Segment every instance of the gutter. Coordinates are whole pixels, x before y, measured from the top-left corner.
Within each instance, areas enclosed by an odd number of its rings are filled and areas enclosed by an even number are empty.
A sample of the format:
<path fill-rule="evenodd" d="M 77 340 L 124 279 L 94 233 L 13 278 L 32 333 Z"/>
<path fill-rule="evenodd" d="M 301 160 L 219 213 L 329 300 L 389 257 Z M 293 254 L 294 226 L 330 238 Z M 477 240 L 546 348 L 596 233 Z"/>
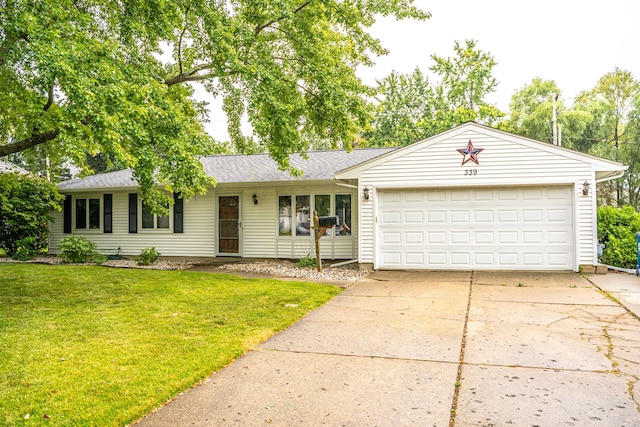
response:
<path fill-rule="evenodd" d="M 612 175 L 608 176 L 598 179 L 596 179 L 596 183 L 599 183 L 608 181 L 616 179 L 623 177 L 626 170 L 626 167 L 625 170 L 623 170 L 619 172 Z"/>
<path fill-rule="evenodd" d="M 350 184 L 343 181 L 339 180 L 334 176 L 334 181 L 337 185 L 354 189 L 358 190 L 358 186 L 356 185 Z"/>

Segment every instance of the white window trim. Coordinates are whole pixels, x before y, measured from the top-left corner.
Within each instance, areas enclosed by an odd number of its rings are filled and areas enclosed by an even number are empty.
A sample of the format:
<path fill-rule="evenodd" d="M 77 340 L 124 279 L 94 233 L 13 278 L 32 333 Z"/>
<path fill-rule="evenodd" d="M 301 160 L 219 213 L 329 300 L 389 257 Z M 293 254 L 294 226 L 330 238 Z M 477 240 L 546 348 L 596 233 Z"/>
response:
<path fill-rule="evenodd" d="M 102 233 L 104 225 L 104 202 L 102 196 L 83 196 L 79 197 L 75 196 L 72 199 L 72 231 L 75 233 Z M 99 228 L 90 228 L 90 199 L 97 199 L 99 203 Z M 86 226 L 85 228 L 77 228 L 77 200 L 85 200 L 86 204 L 85 208 L 86 210 L 85 216 Z"/>
<path fill-rule="evenodd" d="M 296 217 L 295 204 L 297 196 L 310 196 L 310 210 L 312 213 L 315 209 L 315 197 L 321 195 L 330 195 L 330 213 L 337 217 L 336 210 L 336 204 L 335 202 L 336 196 L 349 196 L 351 199 L 351 221 L 353 224 L 353 201 L 354 197 L 352 193 L 346 192 L 322 192 L 303 192 L 276 194 L 276 207 L 277 205 L 276 216 L 276 237 L 283 239 L 301 239 L 313 237 L 313 233 L 301 235 L 297 235 L 296 228 Z M 289 218 L 291 226 L 291 235 L 280 235 L 280 230 L 279 226 L 280 220 L 280 197 L 291 197 L 291 212 Z M 329 230 L 329 234 L 322 236 L 340 239 L 344 239 L 353 238 L 352 223 L 348 226 L 351 228 L 350 235 L 336 235 L 335 231 L 335 227 Z"/>
<path fill-rule="evenodd" d="M 174 214 L 172 206 L 169 207 L 169 212 L 168 216 L 169 220 L 169 228 L 157 228 L 157 221 L 158 215 L 153 213 L 154 219 L 154 228 L 145 228 L 142 226 L 143 222 L 143 200 L 138 196 L 138 210 L 139 214 L 137 219 L 138 223 L 138 233 L 147 233 L 162 234 L 164 233 L 169 234 L 173 234 L 173 218 Z"/>

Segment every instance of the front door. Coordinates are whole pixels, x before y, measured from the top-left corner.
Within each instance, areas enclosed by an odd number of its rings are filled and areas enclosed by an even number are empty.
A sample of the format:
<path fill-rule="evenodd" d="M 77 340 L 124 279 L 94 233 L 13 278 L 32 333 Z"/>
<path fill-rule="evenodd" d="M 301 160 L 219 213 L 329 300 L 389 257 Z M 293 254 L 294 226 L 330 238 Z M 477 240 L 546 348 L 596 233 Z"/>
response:
<path fill-rule="evenodd" d="M 240 255 L 240 197 L 236 195 L 234 196 L 218 196 L 218 255 Z"/>

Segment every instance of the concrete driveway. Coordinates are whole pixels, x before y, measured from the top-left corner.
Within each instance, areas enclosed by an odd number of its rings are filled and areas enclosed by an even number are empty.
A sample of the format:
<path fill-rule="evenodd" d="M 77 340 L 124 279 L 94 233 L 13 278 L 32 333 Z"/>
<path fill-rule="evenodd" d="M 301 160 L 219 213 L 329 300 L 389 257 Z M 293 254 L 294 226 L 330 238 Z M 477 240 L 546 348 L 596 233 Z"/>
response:
<path fill-rule="evenodd" d="M 572 273 L 421 272 L 375 272 L 367 279 L 354 284 L 333 300 L 197 386 L 139 422 L 139 426 L 222 425 L 441 426 L 565 425 L 570 426 L 640 426 L 640 322 L 636 316 L 593 285 L 607 275 L 585 277 Z"/>

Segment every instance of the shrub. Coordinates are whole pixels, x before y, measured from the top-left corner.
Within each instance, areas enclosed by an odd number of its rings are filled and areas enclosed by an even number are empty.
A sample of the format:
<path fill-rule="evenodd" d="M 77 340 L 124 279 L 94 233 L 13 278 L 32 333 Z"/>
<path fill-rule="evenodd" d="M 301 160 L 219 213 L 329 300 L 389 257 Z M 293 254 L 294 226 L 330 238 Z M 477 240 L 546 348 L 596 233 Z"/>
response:
<path fill-rule="evenodd" d="M 38 251 L 36 248 L 37 240 L 34 236 L 30 236 L 16 242 L 17 247 L 15 252 L 13 256 L 14 259 L 22 261 L 26 261 L 32 259 L 37 255 Z"/>
<path fill-rule="evenodd" d="M 635 268 L 637 263 L 637 246 L 635 238 L 635 234 L 640 231 L 640 216 L 632 206 L 625 206 L 621 208 L 609 206 L 599 207 L 597 212 L 598 222 L 598 238 L 600 242 L 606 244 L 600 261 L 606 264 L 624 268 Z"/>
<path fill-rule="evenodd" d="M 49 212 L 56 210 L 60 211 L 63 198 L 57 191 L 56 186 L 43 179 L 34 176 L 14 173 L 0 173 L 0 248 L 9 256 L 14 257 L 19 247 L 18 241 L 22 241 L 23 251 L 20 256 L 24 256 L 26 238 L 30 238 L 28 246 L 37 252 L 47 247 L 48 229 L 48 221 L 54 221 Z"/>
<path fill-rule="evenodd" d="M 154 263 L 159 259 L 160 253 L 156 251 L 155 247 L 147 248 L 143 248 L 140 254 L 136 259 L 137 264 L 146 266 L 150 265 Z"/>
<path fill-rule="evenodd" d="M 316 259 L 312 257 L 309 255 L 306 256 L 298 260 L 295 264 L 296 267 L 304 268 L 305 267 L 316 267 Z"/>
<path fill-rule="evenodd" d="M 82 236 L 70 236 L 61 240 L 59 244 L 59 248 L 61 251 L 61 257 L 67 261 L 73 263 L 81 263 L 92 262 L 101 263 L 105 261 L 106 257 L 98 252 L 97 247 L 95 243 Z"/>

